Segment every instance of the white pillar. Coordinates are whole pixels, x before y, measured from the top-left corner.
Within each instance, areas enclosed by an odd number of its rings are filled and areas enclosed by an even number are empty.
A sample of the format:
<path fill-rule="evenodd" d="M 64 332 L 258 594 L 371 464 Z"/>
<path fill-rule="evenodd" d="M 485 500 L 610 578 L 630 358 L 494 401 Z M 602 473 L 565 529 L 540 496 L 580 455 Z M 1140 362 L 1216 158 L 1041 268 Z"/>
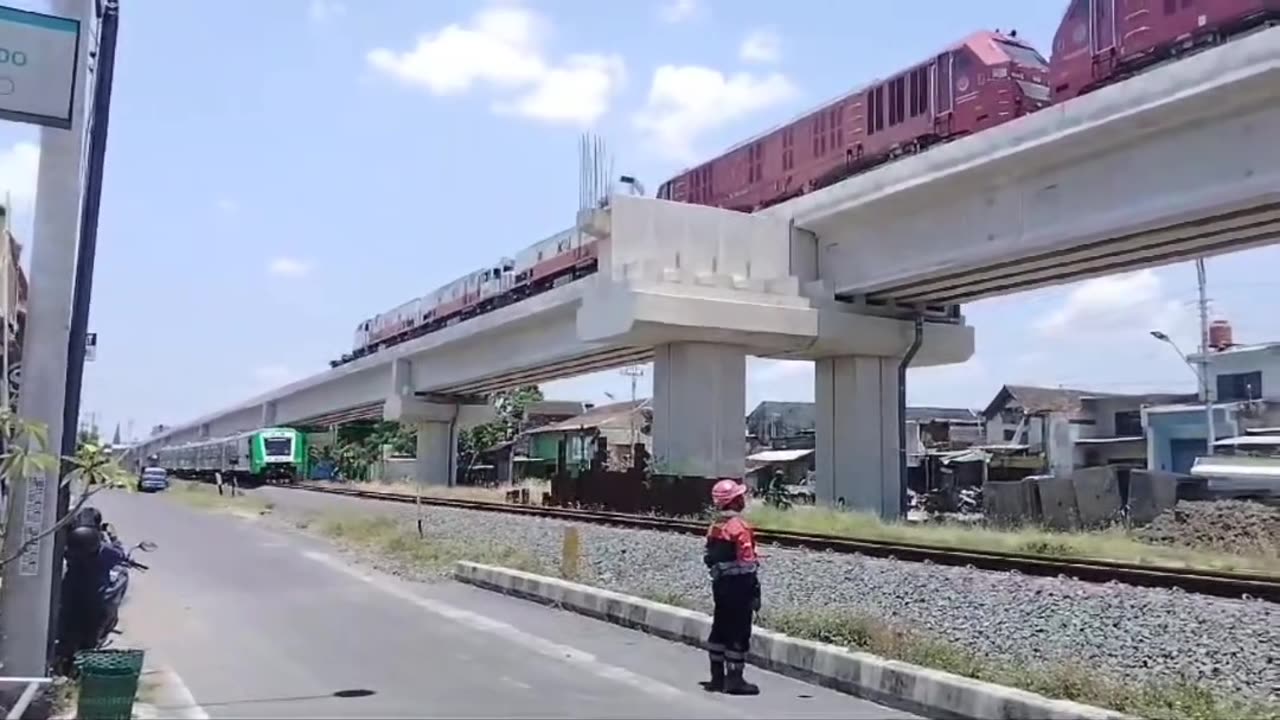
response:
<path fill-rule="evenodd" d="M 267 402 L 262 404 L 261 413 L 261 425 L 263 428 L 272 427 L 276 424 L 277 407 L 275 402 Z"/>
<path fill-rule="evenodd" d="M 735 346 L 707 343 L 672 343 L 655 348 L 653 384 L 653 427 L 654 459 L 665 473 L 706 477 L 742 477 L 745 470 L 745 354 L 743 349 Z"/>
<path fill-rule="evenodd" d="M 888 520 L 900 517 L 900 491 L 897 427 L 898 409 L 897 357 L 847 356 L 815 361 L 816 437 L 816 491 L 818 503 L 837 505 L 843 500 L 844 507 L 872 513 Z"/>
<path fill-rule="evenodd" d="M 60 451 L 67 364 L 67 356 L 83 175 L 82 168 L 88 51 L 90 47 L 92 7 L 86 0 L 57 0 L 50 5 L 53 14 L 81 21 L 70 130 L 41 127 L 30 272 L 31 286 L 24 339 L 21 387 L 17 413 L 26 420 L 45 425 L 47 447 L 54 455 Z M 55 463 L 50 471 L 10 480 L 12 493 L 8 509 L 8 530 L 3 545 L 3 556 L 16 558 L 4 568 L 1 615 L 0 659 L 6 676 L 45 676 L 52 576 L 61 561 L 54 558 L 54 541 L 48 530 L 55 521 L 60 471 Z"/>
<path fill-rule="evenodd" d="M 416 443 L 415 482 L 422 485 L 454 486 L 454 470 L 456 454 L 456 442 L 453 421 L 446 422 L 416 422 Z"/>

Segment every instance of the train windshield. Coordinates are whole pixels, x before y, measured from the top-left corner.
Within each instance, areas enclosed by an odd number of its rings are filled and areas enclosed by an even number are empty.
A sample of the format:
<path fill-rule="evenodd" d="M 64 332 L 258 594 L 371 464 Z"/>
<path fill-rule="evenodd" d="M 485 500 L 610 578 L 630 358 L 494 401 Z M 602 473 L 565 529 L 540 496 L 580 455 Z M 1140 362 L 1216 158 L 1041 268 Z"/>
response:
<path fill-rule="evenodd" d="M 292 438 L 282 437 L 280 438 L 264 438 L 264 453 L 266 456 L 279 457 L 281 456 L 288 457 L 292 456 Z"/>
<path fill-rule="evenodd" d="M 1046 70 L 1047 68 L 1047 61 L 1035 50 L 1027 47 L 1007 42 L 998 42 L 1000 46 L 1010 57 L 1014 63 L 1024 68 Z"/>

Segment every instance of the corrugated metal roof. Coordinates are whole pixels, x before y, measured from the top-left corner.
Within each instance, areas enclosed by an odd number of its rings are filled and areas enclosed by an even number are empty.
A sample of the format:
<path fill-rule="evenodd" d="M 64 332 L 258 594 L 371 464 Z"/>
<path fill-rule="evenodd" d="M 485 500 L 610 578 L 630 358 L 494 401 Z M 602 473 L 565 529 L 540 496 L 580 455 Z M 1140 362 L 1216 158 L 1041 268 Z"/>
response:
<path fill-rule="evenodd" d="M 627 401 L 599 406 L 577 416 L 555 423 L 528 430 L 527 434 L 542 434 L 552 432 L 570 432 L 587 429 L 626 429 L 630 427 L 633 415 L 649 407 L 651 400 Z"/>
<path fill-rule="evenodd" d="M 750 462 L 767 463 L 782 463 L 794 461 L 815 453 L 814 449 L 800 449 L 798 450 L 773 450 L 763 451 L 749 456 L 745 459 Z"/>
<path fill-rule="evenodd" d="M 1191 474 L 1198 477 L 1212 477 L 1280 480 L 1280 458 L 1214 456 L 1197 458 L 1191 470 Z"/>
<path fill-rule="evenodd" d="M 1046 412 L 1060 412 L 1074 419 L 1087 415 L 1084 406 L 1087 401 L 1114 399 L 1131 399 L 1140 404 L 1160 404 L 1194 399 L 1194 395 L 1171 393 L 1151 393 L 1133 394 L 1100 392 L 1091 390 L 1013 385 L 1004 385 L 983 412 L 983 416 L 989 418 L 1007 405 L 1010 399 L 1016 401 L 1024 411 L 1030 414 Z"/>
<path fill-rule="evenodd" d="M 1280 447 L 1280 436 L 1274 435 L 1248 435 L 1235 437 L 1226 438 L 1215 441 L 1215 446 L 1230 447 Z"/>

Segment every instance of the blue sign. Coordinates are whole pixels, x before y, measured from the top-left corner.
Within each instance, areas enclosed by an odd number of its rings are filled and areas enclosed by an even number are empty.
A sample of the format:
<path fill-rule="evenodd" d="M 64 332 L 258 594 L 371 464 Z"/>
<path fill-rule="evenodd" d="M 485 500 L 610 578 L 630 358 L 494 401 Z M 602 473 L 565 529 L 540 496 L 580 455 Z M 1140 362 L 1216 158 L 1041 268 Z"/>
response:
<path fill-rule="evenodd" d="M 0 118 L 66 129 L 70 128 L 79 55 L 81 24 L 78 20 L 0 6 Z"/>

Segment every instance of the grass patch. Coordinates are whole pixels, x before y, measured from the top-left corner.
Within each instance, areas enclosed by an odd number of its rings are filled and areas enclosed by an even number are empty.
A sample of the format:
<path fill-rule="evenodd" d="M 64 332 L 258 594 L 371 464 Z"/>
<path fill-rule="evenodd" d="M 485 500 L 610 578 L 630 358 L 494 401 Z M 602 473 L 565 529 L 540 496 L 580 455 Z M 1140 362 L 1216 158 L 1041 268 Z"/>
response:
<path fill-rule="evenodd" d="M 978 526 L 951 524 L 914 525 L 903 523 L 887 523 L 872 515 L 817 507 L 802 507 L 782 510 L 759 503 L 752 505 L 748 514 L 753 524 L 762 529 L 823 534 L 853 538 L 915 543 L 974 550 L 1028 553 L 1052 557 L 1109 560 L 1156 566 L 1246 571 L 1280 574 L 1280 547 L 1268 552 L 1241 554 L 1182 547 L 1151 545 L 1136 538 L 1127 530 L 1119 527 L 1095 532 L 1064 533 L 1035 528 L 1015 530 L 999 530 Z"/>
<path fill-rule="evenodd" d="M 355 489 L 401 494 L 411 496 L 420 493 L 422 497 L 493 502 L 506 502 L 506 493 L 514 489 L 529 488 L 531 504 L 541 505 L 543 495 L 550 493 L 550 482 L 542 480 L 529 480 L 513 486 L 493 487 L 456 486 L 452 487 L 427 485 L 418 486 L 408 481 L 377 481 L 350 483 L 344 485 Z"/>
<path fill-rule="evenodd" d="M 370 552 L 383 558 L 436 574 L 449 571 L 454 562 L 467 561 L 495 565 L 536 573 L 544 570 L 539 562 L 529 553 L 521 549 L 493 542 L 481 543 L 467 542 L 430 536 L 420 537 L 412 523 L 386 516 L 353 516 L 322 516 L 309 524 L 309 528 L 322 535 L 343 544 Z"/>
<path fill-rule="evenodd" d="M 1280 704 L 1225 697 L 1193 683 L 1147 683 L 1137 684 L 1118 682 L 1082 667 L 1065 665 L 1025 666 L 993 662 L 950 643 L 889 625 L 871 617 L 840 611 L 766 611 L 757 619 L 760 625 L 792 636 L 836 645 L 955 674 L 1022 689 L 1049 697 L 1070 700 L 1155 720 L 1275 720 L 1280 718 Z"/>
<path fill-rule="evenodd" d="M 274 504 L 240 490 L 234 497 L 230 495 L 230 487 L 225 487 L 223 496 L 218 494 L 216 486 L 211 484 L 184 480 L 172 480 L 166 495 L 194 508 L 209 510 L 219 510 L 245 515 L 260 515 L 274 510 Z"/>

